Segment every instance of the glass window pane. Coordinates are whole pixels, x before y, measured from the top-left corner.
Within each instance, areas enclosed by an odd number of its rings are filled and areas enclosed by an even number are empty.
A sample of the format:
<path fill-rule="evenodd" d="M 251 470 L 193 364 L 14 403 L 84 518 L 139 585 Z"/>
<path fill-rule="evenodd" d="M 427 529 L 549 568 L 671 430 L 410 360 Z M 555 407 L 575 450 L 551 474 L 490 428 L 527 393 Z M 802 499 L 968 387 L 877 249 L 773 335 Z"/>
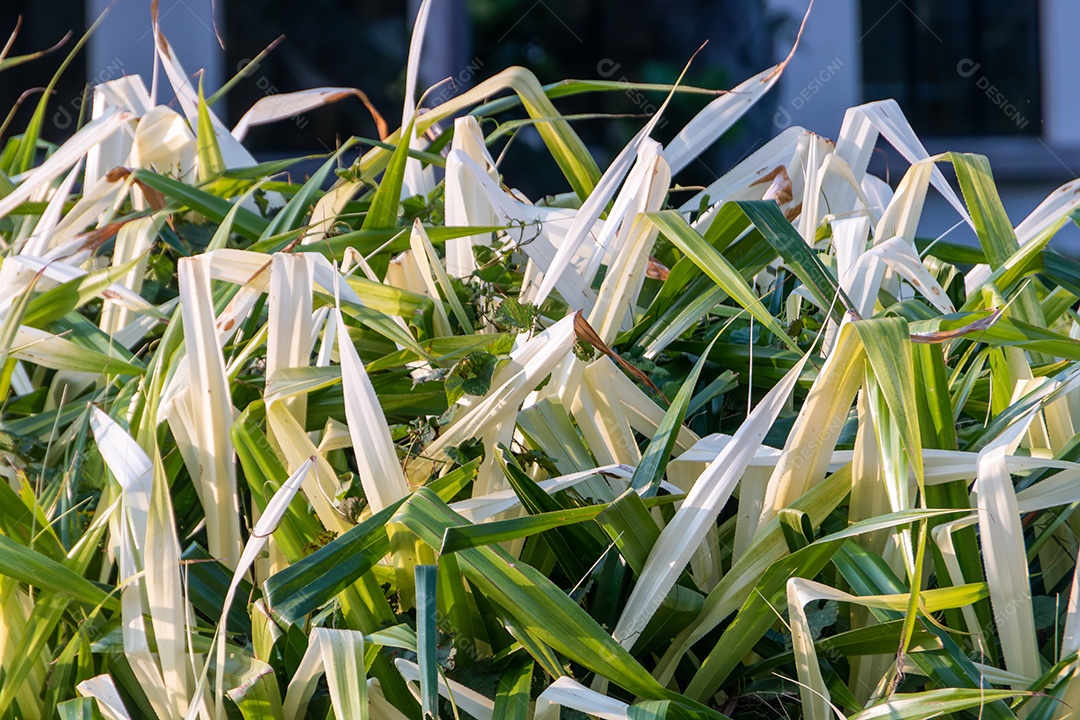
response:
<path fill-rule="evenodd" d="M 960 0 L 948 4 L 926 0 L 862 0 L 864 96 L 867 101 L 895 97 L 919 134 L 943 136 L 1015 135 L 1036 134 L 1040 125 L 1040 86 L 1037 0 Z"/>

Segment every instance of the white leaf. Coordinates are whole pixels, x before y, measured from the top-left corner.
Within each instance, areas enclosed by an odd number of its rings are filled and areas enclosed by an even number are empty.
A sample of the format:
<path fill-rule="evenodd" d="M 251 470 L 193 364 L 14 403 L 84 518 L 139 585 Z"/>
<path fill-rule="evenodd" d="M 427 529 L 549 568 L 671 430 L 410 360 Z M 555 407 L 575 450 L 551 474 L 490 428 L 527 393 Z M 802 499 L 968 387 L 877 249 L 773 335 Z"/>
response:
<path fill-rule="evenodd" d="M 167 693 L 173 713 L 182 714 L 186 711 L 188 688 L 188 661 L 185 650 L 187 605 L 181 592 L 180 552 L 168 490 L 163 477 L 158 478 L 155 492 L 153 463 L 134 439 L 110 417 L 95 407 L 90 421 L 95 440 L 104 461 L 121 486 L 124 500 L 123 506 L 128 516 L 138 558 L 135 567 L 140 569 L 153 568 L 138 581 L 145 584 L 146 596 L 158 649 L 158 659 L 162 674 L 162 692 Z M 138 596 L 138 587 L 124 590 L 125 595 Z"/>
<path fill-rule="evenodd" d="M 494 161 L 488 153 L 480 127 L 474 115 L 467 115 L 455 120 L 451 151 L 458 151 L 447 158 L 445 177 L 445 222 L 447 227 L 462 226 L 492 226 L 496 224 L 496 217 L 490 205 L 484 198 L 483 191 L 463 168 L 460 156 L 465 155 L 485 169 L 488 176 L 495 184 L 499 180 Z M 475 235 L 446 240 L 446 257 L 447 271 L 452 277 L 466 278 L 477 269 L 472 249 L 474 245 L 490 246 L 490 235 Z"/>
<path fill-rule="evenodd" d="M 566 676 L 560 676 L 538 696 L 538 701 L 542 699 L 553 704 L 575 710 L 603 720 L 626 720 L 629 706 L 625 703 L 592 690 Z"/>
<path fill-rule="evenodd" d="M 334 715 L 337 720 L 368 720 L 368 701 L 366 695 L 367 686 L 365 674 L 364 647 L 364 635 L 357 631 L 341 629 L 313 628 L 312 635 L 321 635 L 319 643 Z"/>
<path fill-rule="evenodd" d="M 408 128 L 416 113 L 416 91 L 419 74 L 424 38 L 431 6 L 431 0 L 423 0 L 418 10 L 411 37 L 406 72 L 406 87 L 401 126 L 403 132 Z M 427 195 L 433 188 L 433 175 L 424 172 L 418 159 L 410 157 L 406 159 L 402 191 L 403 198 L 414 195 Z M 400 138 L 398 142 L 407 142 L 411 149 L 419 149 L 423 145 L 419 142 L 414 125 L 410 137 Z"/>
<path fill-rule="evenodd" d="M 248 131 L 252 127 L 290 118 L 320 107 L 337 102 L 350 96 L 364 97 L 363 93 L 354 88 L 342 87 L 319 87 L 305 90 L 267 95 L 256 101 L 240 119 L 231 131 L 231 135 L 238 141 L 243 141 Z"/>
<path fill-rule="evenodd" d="M 809 355 L 802 358 L 761 401 L 716 458 L 697 480 L 674 517 L 661 533 L 650 553 L 612 636 L 625 647 L 630 648 L 664 599 L 723 508 L 754 456 L 794 387 Z"/>
<path fill-rule="evenodd" d="M 985 447 L 979 454 L 977 489 L 979 526 L 983 558 L 993 611 L 1007 670 L 1035 680 L 1042 673 L 1035 629 L 1023 529 L 1011 476 L 1005 462 L 1005 454 L 1016 446 L 1034 417 L 1037 406 L 1013 424 L 999 437 Z"/>
<path fill-rule="evenodd" d="M 184 118 L 171 108 L 164 106 L 156 106 L 140 118 L 136 127 L 132 158 L 133 164 L 188 182 L 193 181 L 197 155 L 196 138 Z"/>
<path fill-rule="evenodd" d="M 874 247 L 869 252 L 879 257 L 895 272 L 903 277 L 917 289 L 924 298 L 943 314 L 955 313 L 955 307 L 945 291 L 919 258 L 913 246 L 906 239 L 895 237 Z"/>
<path fill-rule="evenodd" d="M 493 211 L 499 219 L 497 224 L 512 226 L 506 233 L 542 272 L 552 266 L 557 253 L 557 247 L 563 244 L 569 227 L 574 223 L 577 216 L 563 209 L 527 205 L 505 193 L 485 170 L 470 157 L 457 150 L 451 150 L 447 159 L 448 172 L 463 172 L 468 174 L 480 189 Z M 584 308 L 591 307 L 593 294 L 577 272 L 555 273 L 554 286 L 571 307 Z M 581 245 L 591 253 L 588 243 L 592 241 L 586 237 Z M 535 303 L 535 292 L 530 289 L 529 301 Z"/>
<path fill-rule="evenodd" d="M 127 711 L 111 676 L 102 674 L 83 681 L 75 687 L 82 697 L 92 697 L 97 701 L 98 709 L 107 720 L 132 720 Z"/>
<path fill-rule="evenodd" d="M 845 159 L 859 181 L 863 177 L 879 136 L 888 141 L 910 164 L 928 159 L 929 155 L 894 100 L 882 100 L 847 109 L 836 145 L 836 154 Z M 970 226 L 971 220 L 964 205 L 938 168 L 931 169 L 931 182 Z M 826 187 L 827 195 L 841 206 L 848 206 L 851 202 L 845 196 L 854 190 L 842 187 Z"/>
<path fill-rule="evenodd" d="M 319 632 L 311 632 L 307 648 L 300 663 L 290 678 L 283 704 L 283 718 L 295 718 L 304 717 L 311 699 L 324 672 L 324 665 L 322 649 L 323 634 Z"/>
<path fill-rule="evenodd" d="M 474 523 L 478 523 L 514 508 L 520 504 L 520 499 L 513 489 L 509 489 L 472 497 L 450 504 L 452 509 Z M 544 480 L 537 483 L 539 488 L 552 495 L 580 484 L 593 477 L 603 476 L 628 479 L 632 476 L 634 467 L 618 464 L 612 464 Z"/>
<path fill-rule="evenodd" d="M 1068 222 L 1068 214 L 1080 206 L 1080 180 L 1072 180 L 1050 193 L 1045 200 L 1028 215 L 1016 228 L 1017 240 L 1021 247 L 1033 240 L 1045 232 L 1056 232 L 1064 223 Z"/>
<path fill-rule="evenodd" d="M 198 462 L 188 468 L 194 482 L 198 484 L 206 518 L 209 552 L 228 567 L 234 567 L 241 549 L 239 522 L 240 513 L 236 479 L 235 456 L 230 434 L 234 413 L 230 398 L 230 390 L 215 324 L 209 264 L 206 258 L 199 256 L 180 259 L 178 263 L 180 300 L 186 351 L 188 360 L 190 406 L 194 423 L 190 435 Z"/>
<path fill-rule="evenodd" d="M 440 672 L 438 679 L 438 690 L 440 695 L 448 699 L 452 698 L 454 703 L 461 709 L 478 720 L 494 720 L 493 712 L 494 704 L 491 700 L 471 689 L 453 680 L 447 681 Z M 407 681 L 420 682 L 419 665 L 403 658 L 397 658 L 394 663 L 398 670 Z"/>
<path fill-rule="evenodd" d="M 557 248 L 555 256 L 544 270 L 544 276 L 532 301 L 536 305 L 542 304 L 563 273 L 568 271 L 571 259 L 576 255 L 603 211 L 628 173 L 641 146 L 646 140 L 659 115 L 658 113 L 627 145 L 612 162 L 588 197 L 577 212 L 569 231 Z M 582 305 L 575 305 L 572 298 L 564 298 L 569 302 L 571 310 L 588 309 Z"/>
<path fill-rule="evenodd" d="M 19 251 L 21 254 L 34 255 L 44 255 L 50 247 L 53 234 L 61 219 L 64 206 L 68 200 L 73 186 L 83 165 L 83 158 L 79 158 L 75 165 L 53 193 L 45 210 L 42 214 L 34 228 L 33 233 Z"/>
<path fill-rule="evenodd" d="M 91 117 L 96 120 L 115 110 L 125 111 L 139 117 L 150 111 L 153 106 L 141 75 L 134 74 L 121 77 L 94 85 L 93 104 Z M 84 187 L 89 188 L 97 184 L 111 169 L 127 164 L 133 143 L 132 135 L 127 132 L 116 132 L 95 145 L 87 154 L 86 170 L 84 178 Z"/>
<path fill-rule="evenodd" d="M 66 141 L 63 145 L 39 166 L 31 171 L 18 182 L 14 190 L 0 199 L 0 218 L 7 216 L 14 208 L 24 202 L 78 162 L 90 149 L 124 125 L 131 118 L 130 114 L 122 112 L 113 112 L 87 124 Z"/>
<path fill-rule="evenodd" d="M 904 176 L 890 202 L 876 225 L 874 235 L 878 242 L 899 236 L 910 244 L 914 243 L 916 231 L 923 211 L 926 196 L 934 165 L 930 160 L 913 163 Z"/>
<path fill-rule="evenodd" d="M 266 362 L 267 386 L 282 370 L 308 367 L 311 353 L 312 319 L 312 293 L 311 272 L 306 253 L 298 254 L 277 253 L 272 256 L 266 348 Z M 286 406 L 301 425 L 306 415 L 307 395 L 301 394 L 285 400 Z"/>
<path fill-rule="evenodd" d="M 140 553 L 146 534 L 153 479 L 153 465 L 143 450 L 121 426 L 95 406 L 91 412 L 90 425 L 102 459 L 121 487 L 130 516 L 138 549 Z"/>
<path fill-rule="evenodd" d="M 355 453 L 358 471 L 364 491 L 373 512 L 378 512 L 409 493 L 409 487 L 402 471 L 386 420 L 371 382 L 351 340 L 339 308 L 335 310 L 346 415 Z"/>
<path fill-rule="evenodd" d="M 429 464 L 432 459 L 443 459 L 447 448 L 458 445 L 472 437 L 482 435 L 484 430 L 512 419 L 525 398 L 554 368 L 570 351 L 575 340 L 574 319 L 572 315 L 568 315 L 512 352 L 509 367 L 503 373 L 507 379 L 497 386 L 492 382 L 493 389 L 426 449 L 422 462 Z"/>
<path fill-rule="evenodd" d="M 784 167 L 793 183 L 793 192 L 801 193 L 802 172 L 796 172 L 795 167 L 799 154 L 800 146 L 808 146 L 813 135 L 801 127 L 790 127 L 771 139 L 745 159 L 683 204 L 679 209 L 684 213 L 696 211 L 704 198 L 708 198 L 710 208 L 694 226 L 700 233 L 704 233 L 716 212 L 724 202 L 731 200 L 760 199 L 768 186 L 762 180 L 778 167 Z"/>
<path fill-rule="evenodd" d="M 781 66 L 777 65 L 761 72 L 744 81 L 732 90 L 723 94 L 698 113 L 676 136 L 664 149 L 673 174 L 677 174 L 708 148 L 739 120 L 766 92 L 774 86 L 781 74 Z"/>
<path fill-rule="evenodd" d="M 275 492 L 252 531 L 237 563 L 224 599 L 213 642 L 217 652 L 216 692 L 215 697 L 220 717 L 224 690 L 225 672 L 221 671 L 226 665 L 226 644 L 228 613 L 232 606 L 236 591 L 244 576 L 268 542 L 269 537 L 280 522 L 293 498 L 300 488 L 303 481 L 315 465 L 313 458 L 303 463 Z M 200 678 L 185 720 L 193 720 L 198 713 L 206 688 L 210 664 L 207 663 Z"/>
<path fill-rule="evenodd" d="M 410 237 L 410 246 L 417 261 L 425 275 L 425 283 L 430 285 L 427 289 L 433 300 L 441 304 L 439 292 L 431 281 L 437 280 L 438 286 L 459 323 L 466 333 L 473 334 L 473 329 L 463 306 L 458 298 L 450 279 L 428 236 L 419 219 L 415 219 Z"/>
<path fill-rule="evenodd" d="M 584 277 L 590 283 L 602 260 L 606 261 L 608 269 L 603 283 L 588 317 L 589 323 L 605 343 L 613 343 L 618 329 L 628 329 L 644 281 L 647 262 L 659 230 L 652 223 L 637 222 L 639 214 L 660 210 L 670 184 L 671 174 L 657 143 L 650 141 L 643 146 L 633 171 L 618 196 L 600 234 Z"/>

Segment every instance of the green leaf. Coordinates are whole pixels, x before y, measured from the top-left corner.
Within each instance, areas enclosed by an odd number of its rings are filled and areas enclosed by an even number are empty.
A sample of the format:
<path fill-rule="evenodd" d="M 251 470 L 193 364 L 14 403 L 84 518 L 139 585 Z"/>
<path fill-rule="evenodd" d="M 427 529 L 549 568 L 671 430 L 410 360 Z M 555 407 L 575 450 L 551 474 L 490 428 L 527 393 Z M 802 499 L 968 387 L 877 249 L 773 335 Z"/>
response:
<path fill-rule="evenodd" d="M 952 162 L 980 244 L 985 254 L 987 262 L 994 270 L 1005 263 L 1019 248 L 1015 232 L 1002 203 L 994 182 L 988 158 L 981 155 L 961 153 L 949 153 L 948 157 Z"/>
<path fill-rule="evenodd" d="M 415 581 L 417 605 L 417 649 L 421 691 L 421 707 L 425 720 L 438 720 L 438 705 L 439 701 L 438 680 L 439 669 L 436 655 L 437 645 L 436 610 L 437 565 L 416 565 L 415 570 Z"/>
<path fill-rule="evenodd" d="M 11 376 L 15 369 L 15 363 L 11 353 L 17 346 L 16 341 L 19 335 L 24 316 L 30 305 L 33 290 L 42 275 L 38 272 L 29 281 L 24 290 L 15 297 L 0 325 L 0 397 L 7 398 L 10 388 Z"/>
<path fill-rule="evenodd" d="M 904 525 L 946 513 L 939 511 L 918 510 L 887 514 L 852 524 L 844 529 L 821 538 L 797 552 L 785 555 L 772 562 L 749 591 L 735 618 L 727 627 L 687 687 L 686 694 L 696 698 L 709 697 L 722 685 L 766 631 L 777 619 L 777 608 L 785 607 L 787 581 L 792 577 L 813 578 L 844 546 L 853 545 L 845 540 L 867 532 Z M 792 504 L 810 516 L 813 525 L 817 513 L 832 511 L 828 505 L 839 501 L 834 494 L 821 505 L 822 500 L 811 496 L 825 491 L 824 485 L 835 483 L 850 490 L 850 464 L 828 478 Z M 738 565 L 746 564 L 752 567 L 773 552 L 768 548 L 784 542 L 780 536 L 771 541 L 770 535 L 781 536 L 778 517 L 769 527 L 759 530 L 758 538 L 728 575 L 745 575 L 747 571 Z M 862 595 L 907 593 L 906 587 L 898 589 L 857 590 Z M 714 589 L 706 600 L 707 611 L 718 589 Z"/>
<path fill-rule="evenodd" d="M 620 342 L 636 342 L 643 336 L 654 338 L 663 333 L 679 318 L 688 318 L 690 322 L 695 322 L 728 297 L 699 267 L 691 257 L 683 256 L 673 265 L 662 287 L 634 327 Z M 703 236 L 708 243 L 726 257 L 746 283 L 776 257 L 775 253 L 737 205 L 733 203 L 725 203 L 719 210 Z"/>
<path fill-rule="evenodd" d="M 860 335 L 872 370 L 895 422 L 899 424 L 902 443 L 920 488 L 923 484 L 922 444 L 919 424 L 918 403 L 915 390 L 916 380 L 908 324 L 902 318 L 877 318 L 869 320 L 858 321 L 854 324 Z"/>
<path fill-rule="evenodd" d="M 633 488 L 629 488 L 598 515 L 597 521 L 615 544 L 620 553 L 632 570 L 635 576 L 639 576 L 653 547 L 660 536 L 660 530 L 648 509 L 648 503 L 656 498 L 645 500 Z"/>
<path fill-rule="evenodd" d="M 788 579 L 792 577 L 812 578 L 825 566 L 842 544 L 842 539 L 827 542 L 819 541 L 785 557 L 770 566 L 719 639 L 686 689 L 688 696 L 699 698 L 709 697 L 717 690 L 741 662 L 770 626 L 778 621 L 777 608 L 786 607 L 786 589 Z"/>
<path fill-rule="evenodd" d="M 505 298 L 499 305 L 496 315 L 495 321 L 499 324 L 521 332 L 526 332 L 532 329 L 536 320 L 540 313 L 539 308 L 530 303 L 524 303 L 512 298 Z"/>
<path fill-rule="evenodd" d="M 396 226 L 405 170 L 408 158 L 408 150 L 414 127 L 411 121 L 398 138 L 398 143 L 391 157 L 382 179 L 379 184 L 361 228 L 364 231 L 385 228 L 392 228 Z"/>
<path fill-rule="evenodd" d="M 423 131 L 433 124 L 469 108 L 474 116 L 487 117 L 499 107 L 520 105 L 532 119 L 542 120 L 536 126 L 537 132 L 578 198 L 583 200 L 589 196 L 599 179 L 600 172 L 590 152 L 570 124 L 558 111 L 534 74 L 523 67 L 511 67 L 471 89 L 417 118 L 419 130 Z M 474 107 L 504 88 L 513 90 L 517 96 Z"/>
<path fill-rule="evenodd" d="M 499 678 L 492 717 L 504 720 L 528 720 L 530 705 L 530 690 L 532 682 L 534 663 L 530 657 L 522 655 L 513 659 L 508 667 Z"/>
<path fill-rule="evenodd" d="M 991 171 L 988 159 L 981 155 L 950 152 L 947 156 L 952 162 L 980 244 L 986 256 L 986 261 L 993 270 L 998 271 L 1021 249 L 1014 230 L 1000 198 Z M 1029 287 L 1020 292 L 1020 301 L 1014 311 L 1022 320 L 1039 325 L 1044 325 L 1045 321 L 1034 287 Z"/>
<path fill-rule="evenodd" d="M 389 228 L 356 230 L 325 238 L 316 243 L 303 246 L 304 251 L 317 252 L 332 260 L 339 259 L 347 248 L 352 248 L 366 256 L 387 256 L 410 248 L 410 235 L 398 226 Z M 446 227 L 431 225 L 425 225 L 424 229 L 433 245 L 443 244 L 446 240 L 478 234 L 488 234 L 506 229 L 502 226 L 478 226 Z M 272 242 L 262 242 L 253 244 L 250 249 L 257 251 L 271 251 L 276 248 L 277 239 Z"/>
<path fill-rule="evenodd" d="M 291 624 L 329 601 L 371 569 L 378 562 L 391 551 L 386 523 L 405 500 L 390 505 L 302 560 L 267 578 L 264 585 L 268 608 L 282 623 Z"/>
<path fill-rule="evenodd" d="M 894 695 L 886 702 L 850 716 L 850 720 L 923 720 L 951 713 L 956 713 L 972 708 L 980 708 L 996 701 L 1003 700 L 1027 694 L 1021 691 L 982 689 L 971 689 L 949 688 L 916 693 Z"/>
<path fill-rule="evenodd" d="M 448 528 L 444 534 L 439 551 L 441 555 L 455 553 L 466 549 L 528 537 L 553 529 L 599 519 L 614 507 L 614 503 L 610 505 L 594 505 L 585 507 L 564 509 L 500 521 L 490 521 L 479 524 Z M 666 496 L 643 501 L 636 493 L 630 491 L 622 497 L 635 497 L 655 529 L 655 522 L 648 514 L 648 508 L 670 504 L 681 500 L 684 496 Z M 627 542 L 634 542 L 636 536 L 627 538 Z M 635 535 L 632 533 L 620 533 L 624 535 Z"/>
<path fill-rule="evenodd" d="M 59 594 L 68 596 L 80 602 L 93 606 L 100 605 L 109 610 L 116 610 L 120 607 L 118 599 L 59 563 L 0 534 L 0 573 L 21 582 L 38 588 L 47 589 Z"/>
<path fill-rule="evenodd" d="M 688 225 L 679 212 L 669 210 L 646 214 L 647 218 L 677 247 L 690 258 L 726 293 L 791 349 L 797 351 L 798 347 L 751 289 L 736 268 L 698 233 Z"/>
<path fill-rule="evenodd" d="M 203 92 L 203 76 L 200 74 L 198 91 L 197 126 L 197 152 L 199 167 L 199 180 L 204 181 L 217 176 L 226 169 L 210 114 Z"/>
<path fill-rule="evenodd" d="M 807 243 L 787 219 L 775 201 L 743 201 L 736 203 L 808 289 L 824 312 L 828 312 L 834 321 L 841 322 L 844 310 L 853 307 L 833 275 L 823 264 L 817 254 Z"/>
<path fill-rule="evenodd" d="M 666 700 L 664 701 L 644 701 L 636 703 L 627 710 L 626 716 L 627 720 L 699 720 L 710 716 L 704 713 L 690 710 Z"/>
<path fill-rule="evenodd" d="M 694 709 L 705 709 L 661 685 L 654 678 L 579 607 L 537 570 L 519 561 L 497 546 L 464 550 L 457 554 L 460 566 L 473 588 L 500 608 L 502 613 L 515 618 L 519 631 L 552 648 L 636 695 L 649 699 L 669 699 Z M 455 513 L 427 488 L 421 488 L 406 500 L 392 520 L 406 526 L 424 542 L 433 548 L 438 547 L 446 528 L 464 524 L 464 519 Z M 710 717 L 722 717 L 711 712 Z"/>
<path fill-rule="evenodd" d="M 791 508 L 783 508 L 778 513 L 778 517 L 789 551 L 793 553 L 806 547 L 813 541 L 814 535 L 812 523 L 808 515 L 804 512 Z"/>
<path fill-rule="evenodd" d="M 546 397 L 518 414 L 518 426 L 531 449 L 543 451 L 552 461 L 560 472 L 565 473 L 584 471 L 592 468 L 595 464 L 577 428 L 572 422 L 566 409 L 559 401 L 557 397 Z M 593 491 L 592 496 L 606 499 L 606 496 Z M 597 486 L 591 485 L 590 490 Z"/>
<path fill-rule="evenodd" d="M 630 487 L 644 497 L 654 496 L 658 491 L 690 402 L 699 377 L 714 343 L 719 336 L 717 335 L 707 349 L 698 359 L 691 371 L 683 382 L 676 396 L 672 401 L 647 448 L 636 468 L 630 481 Z"/>
<path fill-rule="evenodd" d="M 597 558 L 603 551 L 603 546 L 599 540 L 599 533 L 592 534 L 583 526 L 560 523 L 542 535 L 569 578 L 575 581 L 582 579 L 590 572 L 591 558 Z M 558 501 L 543 490 L 519 467 L 511 454 L 500 445 L 497 461 L 524 507 L 531 515 L 557 513 L 564 509 Z"/>
<path fill-rule="evenodd" d="M 967 689 L 989 688 L 980 671 L 956 644 L 946 631 L 927 622 L 925 629 L 937 637 L 943 646 L 943 651 L 911 653 L 908 657 L 927 676 L 940 686 Z M 859 595 L 896 594 L 907 592 L 907 588 L 896 577 L 880 555 L 869 553 L 855 543 L 846 543 L 834 557 L 834 563 L 854 592 Z M 1015 718 L 1003 702 L 998 701 L 987 704 L 983 711 L 984 717 L 998 719 Z M 871 609 L 871 613 L 880 621 L 903 619 L 903 613 L 884 610 Z"/>
<path fill-rule="evenodd" d="M 68 700 L 58 703 L 56 708 L 58 716 L 63 720 L 101 720 L 101 716 L 97 709 L 95 701 L 91 698 L 82 697 Z"/>
<path fill-rule="evenodd" d="M 316 628 L 313 632 L 313 641 L 319 643 L 335 720 L 368 720 L 369 706 L 365 673 L 365 641 L 362 633 L 352 630 Z"/>
<path fill-rule="evenodd" d="M 444 385 L 446 392 L 448 404 L 452 404 L 466 394 L 474 396 L 484 396 L 491 390 L 491 380 L 500 358 L 490 353 L 481 351 L 472 351 L 455 365 L 446 379 Z"/>
<path fill-rule="evenodd" d="M 283 720 L 282 700 L 276 676 L 272 667 L 268 665 L 254 667 L 242 676 L 243 682 L 237 686 L 227 691 L 228 696 L 239 709 L 244 720 Z"/>
<path fill-rule="evenodd" d="M 303 228 L 302 221 L 330 173 L 338 164 L 341 155 L 355 144 L 355 140 L 351 138 L 330 156 L 286 204 L 266 227 L 259 239 L 263 242 L 270 242 L 277 236 Z M 280 241 L 281 246 L 285 245 L 286 241 Z"/>
<path fill-rule="evenodd" d="M 83 306 L 102 295 L 112 284 L 122 278 L 139 263 L 142 256 L 127 263 L 94 271 L 60 284 L 33 297 L 27 306 L 23 321 L 27 325 L 40 328 Z M 152 307 L 153 314 L 162 319 L 166 317 Z"/>
<path fill-rule="evenodd" d="M 224 599 L 232 577 L 231 571 L 215 559 L 196 543 L 192 543 L 183 552 L 181 560 L 188 563 L 186 578 L 188 593 L 188 600 L 195 609 L 209 617 L 221 617 Z M 251 596 L 252 585 L 244 579 L 238 586 L 237 595 L 229 609 L 228 624 L 229 628 L 247 634 L 251 633 L 251 619 L 247 612 L 247 598 Z"/>
<path fill-rule="evenodd" d="M 252 416 L 254 410 L 262 409 L 253 403 L 241 414 L 231 429 L 232 440 L 253 500 L 261 512 L 275 493 L 286 481 L 289 474 L 271 447 L 266 435 Z M 304 558 L 308 544 L 322 531 L 322 526 L 309 512 L 306 500 L 298 494 L 293 498 L 274 535 L 275 542 L 289 563 L 297 563 Z M 230 626 L 234 626 L 234 621 L 230 618 Z"/>
<path fill-rule="evenodd" d="M 135 179 L 171 199 L 199 213 L 216 222 L 222 222 L 233 208 L 233 203 L 200 189 L 149 170 L 140 168 L 133 172 Z M 255 213 L 242 207 L 235 215 L 234 226 L 237 233 L 252 241 L 257 240 L 268 225 L 267 221 Z"/>

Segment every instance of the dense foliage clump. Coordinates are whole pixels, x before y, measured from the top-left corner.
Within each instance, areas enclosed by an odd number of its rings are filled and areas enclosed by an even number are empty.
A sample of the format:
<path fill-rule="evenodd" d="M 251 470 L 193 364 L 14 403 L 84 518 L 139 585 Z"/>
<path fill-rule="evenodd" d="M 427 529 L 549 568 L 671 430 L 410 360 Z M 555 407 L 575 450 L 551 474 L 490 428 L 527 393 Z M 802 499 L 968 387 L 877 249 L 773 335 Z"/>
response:
<path fill-rule="evenodd" d="M 552 98 L 626 90 L 618 83 L 575 82 L 546 87 L 515 66 L 419 113 L 412 86 L 399 128 L 376 142 L 349 139 L 303 182 L 290 173 L 297 160 L 257 164 L 240 142 L 245 130 L 343 97 L 339 87 L 261 99 L 230 132 L 158 33 L 157 51 L 177 104 L 157 104 L 137 77 L 98 85 L 92 114 L 69 140 L 55 148 L 39 140 L 46 95 L 29 127 L 0 147 L 0 707 L 3 717 L 487 718 L 622 717 L 1061 717 L 1078 701 L 1076 569 L 1080 438 L 1080 265 L 1050 248 L 1055 233 L 1078 216 L 1080 181 L 1062 187 L 1015 228 L 1004 212 L 985 157 L 957 154 L 929 158 L 893 101 L 852 108 L 835 142 L 793 126 L 706 188 L 682 188 L 677 176 L 778 81 L 782 63 L 711 99 L 666 147 L 650 139 L 658 113 L 602 173 Z M 540 200 L 513 190 L 497 162 L 518 132 L 537 132 L 567 183 Z M 977 247 L 919 235 L 919 218 L 929 190 L 943 194 L 978 239 Z M 877 141 L 891 143 L 911 164 L 895 189 L 866 171 Z M 694 88 L 641 86 L 661 99 Z M 952 166 L 959 196 L 939 169 Z"/>

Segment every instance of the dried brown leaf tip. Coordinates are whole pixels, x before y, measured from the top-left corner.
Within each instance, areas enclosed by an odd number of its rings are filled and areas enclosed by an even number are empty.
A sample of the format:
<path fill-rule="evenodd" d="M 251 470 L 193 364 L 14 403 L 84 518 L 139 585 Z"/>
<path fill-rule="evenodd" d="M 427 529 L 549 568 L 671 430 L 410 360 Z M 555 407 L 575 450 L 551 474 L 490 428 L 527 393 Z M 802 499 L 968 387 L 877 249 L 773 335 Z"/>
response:
<path fill-rule="evenodd" d="M 574 328 L 578 340 L 588 344 L 614 361 L 629 374 L 643 383 L 666 401 L 668 400 L 659 389 L 644 372 L 618 355 L 613 349 L 604 342 L 584 317 L 582 311 L 578 310 L 574 317 Z"/>
<path fill-rule="evenodd" d="M 763 195 L 763 200 L 775 200 L 778 204 L 782 206 L 791 202 L 793 198 L 793 193 L 792 182 L 788 174 L 785 166 L 782 165 L 775 168 L 753 184 L 757 185 L 770 181 L 770 185 Z"/>
<path fill-rule="evenodd" d="M 365 93 L 359 90 L 353 90 L 365 106 L 374 120 L 380 140 L 384 140 L 388 137 L 390 133 L 388 124 Z"/>
<path fill-rule="evenodd" d="M 1002 310 L 997 310 L 989 315 L 965 326 L 951 330 L 936 331 L 927 333 L 911 333 L 910 338 L 913 343 L 924 344 L 938 344 L 973 333 L 986 330 L 993 326 L 1002 315 Z"/>
<path fill-rule="evenodd" d="M 94 252 L 102 245 L 117 234 L 120 228 L 138 217 L 132 217 L 107 224 L 107 225 L 94 229 L 78 236 L 83 242 L 79 247 L 79 251 L 87 251 Z"/>
<path fill-rule="evenodd" d="M 669 269 L 654 257 L 650 256 L 647 263 L 646 270 L 646 277 L 663 281 L 666 281 L 669 275 Z"/>
<path fill-rule="evenodd" d="M 107 172 L 104 178 L 109 182 L 117 182 L 126 179 L 131 174 L 131 170 L 122 166 L 117 166 Z"/>
<path fill-rule="evenodd" d="M 389 126 L 377 109 L 364 92 L 356 88 L 352 88 L 332 93 L 326 96 L 325 100 L 327 104 L 335 103 L 348 97 L 354 96 L 361 100 L 361 101 L 369 112 L 375 124 L 380 140 L 385 140 L 389 135 Z"/>
<path fill-rule="evenodd" d="M 136 177 L 134 182 L 143 194 L 148 204 L 155 212 L 164 209 L 167 203 L 164 195 L 159 191 L 147 185 Z M 105 177 L 108 182 L 115 182 L 123 180 L 131 175 L 132 171 L 126 167 L 118 166 L 106 173 Z"/>

